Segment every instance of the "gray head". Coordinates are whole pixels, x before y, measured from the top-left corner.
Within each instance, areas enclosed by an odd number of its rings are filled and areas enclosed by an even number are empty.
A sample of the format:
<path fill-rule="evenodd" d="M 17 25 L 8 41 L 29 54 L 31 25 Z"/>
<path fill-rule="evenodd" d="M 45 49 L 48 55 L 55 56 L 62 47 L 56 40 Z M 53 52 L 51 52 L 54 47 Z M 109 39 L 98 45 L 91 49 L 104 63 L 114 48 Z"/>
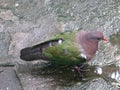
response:
<path fill-rule="evenodd" d="M 85 36 L 84 36 L 88 41 L 95 42 L 99 42 L 101 40 L 107 41 L 107 39 L 105 39 L 103 33 L 99 31 L 90 31 L 92 32 L 87 32 Z"/>
<path fill-rule="evenodd" d="M 103 33 L 99 31 L 91 31 L 87 32 L 83 31 L 78 34 L 80 46 L 82 48 L 82 52 L 87 58 L 87 60 L 91 60 L 92 58 L 95 54 L 98 48 L 98 42 L 101 40 L 107 41 L 107 39 L 105 39 Z"/>

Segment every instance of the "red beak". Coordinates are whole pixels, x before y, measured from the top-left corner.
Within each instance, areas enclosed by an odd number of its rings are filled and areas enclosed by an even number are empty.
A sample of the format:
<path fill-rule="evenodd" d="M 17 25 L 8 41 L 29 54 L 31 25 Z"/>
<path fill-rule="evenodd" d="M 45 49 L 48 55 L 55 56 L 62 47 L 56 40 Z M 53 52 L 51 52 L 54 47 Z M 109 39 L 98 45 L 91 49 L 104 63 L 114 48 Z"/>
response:
<path fill-rule="evenodd" d="M 104 37 L 103 40 L 105 43 L 109 41 Z"/>

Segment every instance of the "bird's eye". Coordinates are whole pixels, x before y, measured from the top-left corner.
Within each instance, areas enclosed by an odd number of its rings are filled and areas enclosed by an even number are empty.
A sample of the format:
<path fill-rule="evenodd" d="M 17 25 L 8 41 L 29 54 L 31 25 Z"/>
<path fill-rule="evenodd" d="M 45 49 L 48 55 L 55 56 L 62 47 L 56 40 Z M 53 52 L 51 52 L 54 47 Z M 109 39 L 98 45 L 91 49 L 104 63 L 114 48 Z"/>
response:
<path fill-rule="evenodd" d="M 102 39 L 100 38 L 96 38 L 98 41 Z"/>

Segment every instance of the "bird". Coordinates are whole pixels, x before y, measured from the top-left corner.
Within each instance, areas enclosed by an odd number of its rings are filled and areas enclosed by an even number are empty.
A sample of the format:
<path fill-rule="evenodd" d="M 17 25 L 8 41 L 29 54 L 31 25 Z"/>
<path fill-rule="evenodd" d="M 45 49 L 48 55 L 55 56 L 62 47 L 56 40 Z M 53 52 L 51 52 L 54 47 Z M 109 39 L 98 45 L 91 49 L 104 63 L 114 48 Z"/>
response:
<path fill-rule="evenodd" d="M 30 47 L 23 48 L 20 52 L 20 58 L 25 61 L 45 60 L 48 61 L 52 62 L 56 65 L 65 66 L 73 66 L 81 64 L 83 64 L 90 61 L 95 56 L 96 52 L 98 49 L 98 42 L 102 40 L 106 42 L 107 40 L 104 36 L 102 32 L 95 30 L 91 31 L 87 31 L 75 30 L 73 31 L 69 31 L 60 33 L 53 36 L 48 40 L 36 45 L 34 45 Z"/>

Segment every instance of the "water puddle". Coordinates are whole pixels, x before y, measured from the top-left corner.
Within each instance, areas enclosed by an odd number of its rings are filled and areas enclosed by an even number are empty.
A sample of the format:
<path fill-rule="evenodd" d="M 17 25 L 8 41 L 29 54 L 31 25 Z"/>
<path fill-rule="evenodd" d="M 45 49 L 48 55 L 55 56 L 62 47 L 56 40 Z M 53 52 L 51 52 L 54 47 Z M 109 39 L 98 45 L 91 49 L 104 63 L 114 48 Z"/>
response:
<path fill-rule="evenodd" d="M 98 78 L 102 78 L 111 85 L 113 85 L 119 88 L 120 88 L 120 67 L 119 63 L 120 58 L 119 57 L 117 60 L 117 61 L 112 62 L 104 66 L 90 66 L 88 65 L 84 66 L 87 71 L 88 68 L 88 71 L 82 72 L 83 78 L 81 78 L 79 74 L 73 69 L 75 68 L 66 67 L 68 68 L 63 67 L 59 67 L 48 64 L 44 64 L 46 65 L 42 68 L 38 64 L 38 67 L 36 64 L 35 68 L 34 66 L 30 72 L 30 75 L 31 73 L 33 77 L 42 77 L 47 79 L 51 79 L 50 83 L 52 83 L 52 85 L 69 86 L 74 85 L 78 83 L 83 84 L 94 79 Z M 119 33 L 115 35 L 112 35 L 110 38 L 110 42 L 113 46 L 117 45 L 118 49 L 118 54 L 117 52 L 118 58 L 119 56 L 120 57 L 119 54 L 120 56 L 119 52 L 120 44 L 119 40 L 120 38 L 120 33 Z"/>
<path fill-rule="evenodd" d="M 94 73 L 93 75 L 94 68 L 95 69 L 94 67 L 89 67 L 91 66 L 86 65 L 84 69 L 88 71 L 82 72 L 83 79 L 82 77 L 81 79 L 81 75 L 80 75 L 76 72 L 74 68 L 68 67 L 60 67 L 49 65 L 48 66 L 41 68 L 36 67 L 36 68 L 34 67 L 31 72 L 33 73 L 30 73 L 34 76 L 39 76 L 44 78 L 48 78 L 52 79 L 54 83 L 58 85 L 63 85 L 61 86 L 65 85 L 66 86 L 73 85 L 79 82 L 79 83 L 83 83 L 88 81 L 92 79 L 97 77 L 99 75 Z"/>
<path fill-rule="evenodd" d="M 55 85 L 59 86 L 57 85 L 62 86 L 71 86 L 76 84 L 79 83 L 82 85 L 83 84 L 94 79 L 101 78 L 102 78 L 107 82 L 112 85 L 116 86 L 116 87 L 120 88 L 120 67 L 115 65 L 116 64 L 110 64 L 110 65 L 99 67 L 101 66 L 85 66 L 85 68 L 83 69 L 89 70 L 82 73 L 83 77 L 82 79 L 79 74 L 77 72 L 76 73 L 74 69 L 68 68 L 56 67 L 49 65 L 51 66 L 47 66 L 43 68 L 34 67 L 30 73 L 31 73 L 33 77 L 40 77 L 48 79 L 51 79 L 47 81 L 50 81 L 51 84 L 55 86 Z"/>
<path fill-rule="evenodd" d="M 100 76 L 101 77 L 108 82 L 108 83 L 117 87 L 120 88 L 120 66 L 116 66 L 115 64 L 111 64 L 106 66 L 101 67 L 97 66 L 99 67 L 96 67 L 95 73 L 99 74 Z"/>

